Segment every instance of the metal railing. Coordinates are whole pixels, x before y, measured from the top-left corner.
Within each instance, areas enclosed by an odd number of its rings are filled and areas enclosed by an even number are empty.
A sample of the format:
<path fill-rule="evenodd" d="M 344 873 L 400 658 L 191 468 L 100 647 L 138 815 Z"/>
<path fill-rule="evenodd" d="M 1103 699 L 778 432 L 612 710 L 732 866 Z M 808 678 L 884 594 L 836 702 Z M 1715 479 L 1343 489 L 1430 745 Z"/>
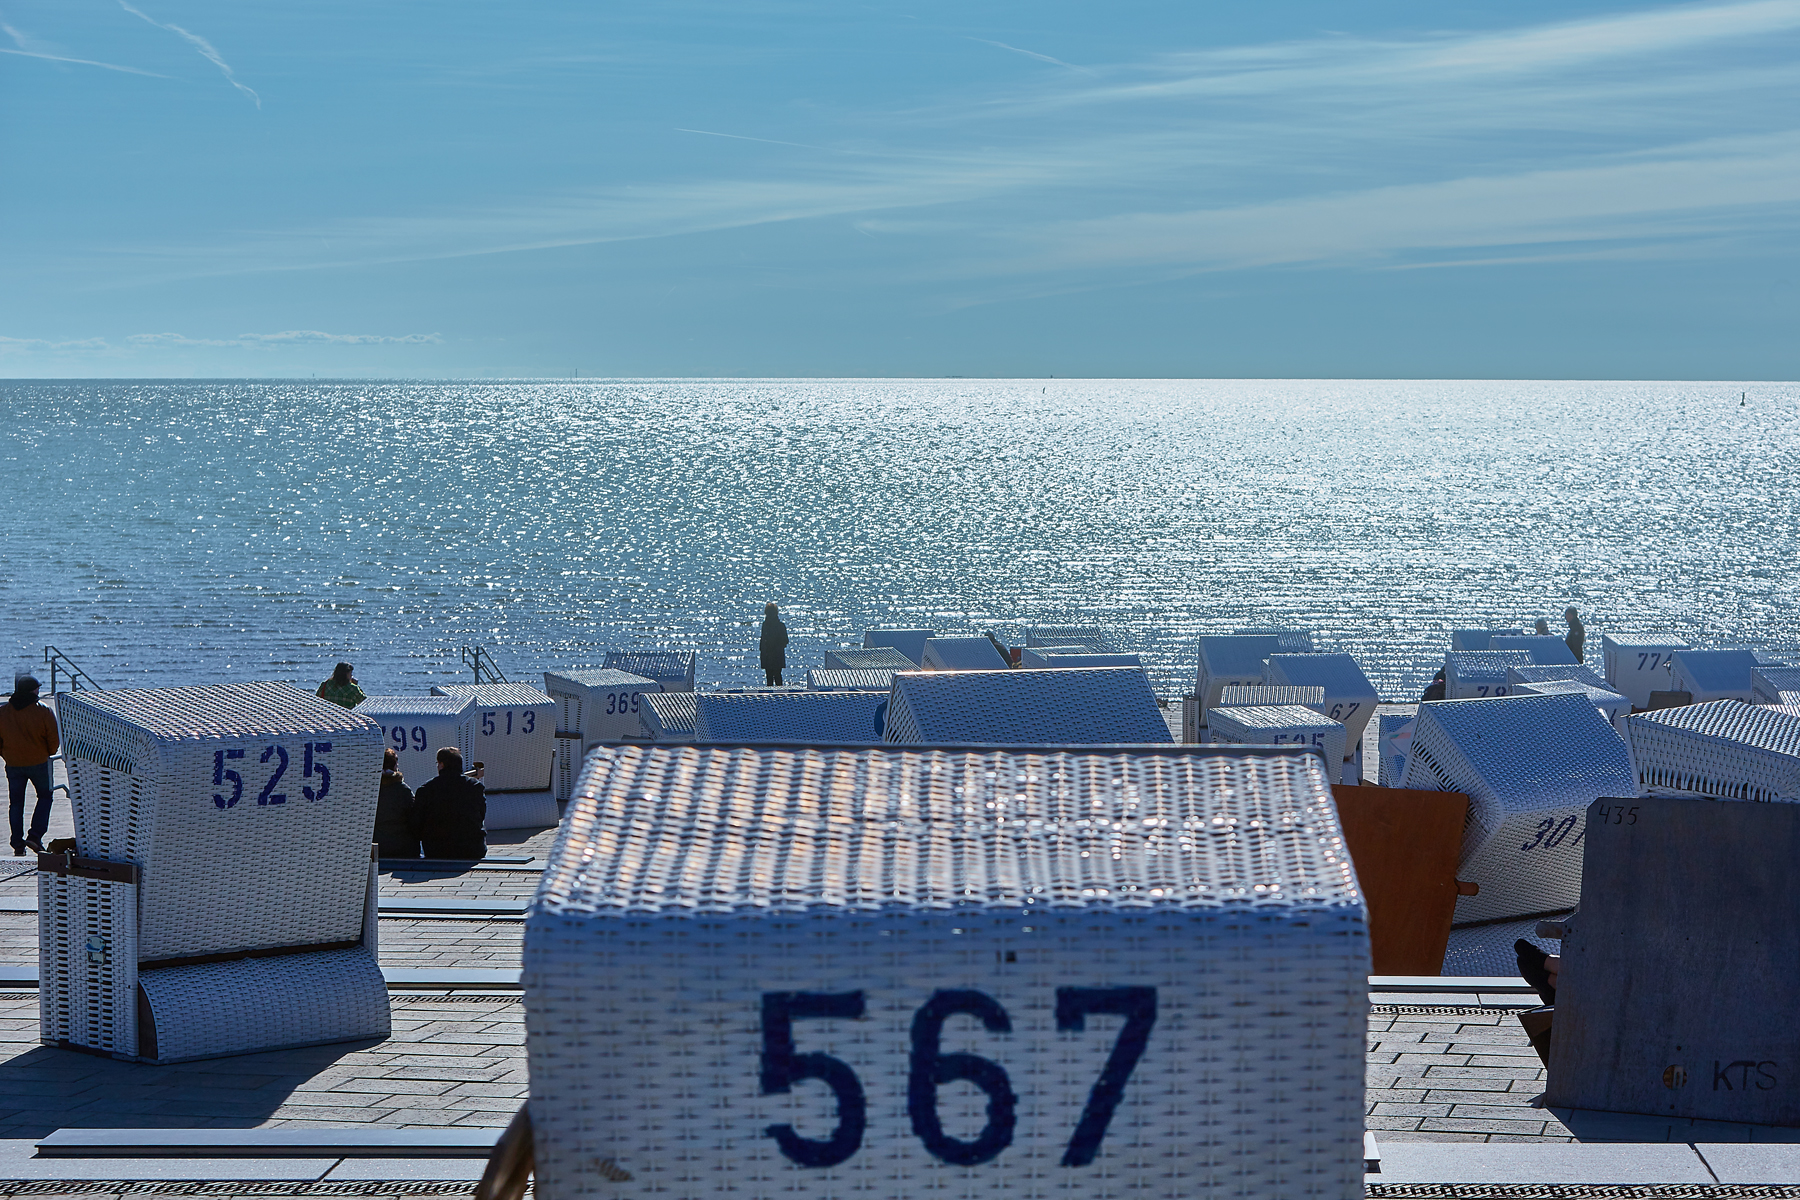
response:
<path fill-rule="evenodd" d="M 49 693 L 55 695 L 58 690 L 59 674 L 67 677 L 68 685 L 67 690 L 100 689 L 100 685 L 71 659 L 56 647 L 46 645 L 44 649 L 43 661 L 50 668 Z"/>
<path fill-rule="evenodd" d="M 462 646 L 461 657 L 463 664 L 471 666 L 474 671 L 476 684 L 509 682 L 484 646 Z"/>

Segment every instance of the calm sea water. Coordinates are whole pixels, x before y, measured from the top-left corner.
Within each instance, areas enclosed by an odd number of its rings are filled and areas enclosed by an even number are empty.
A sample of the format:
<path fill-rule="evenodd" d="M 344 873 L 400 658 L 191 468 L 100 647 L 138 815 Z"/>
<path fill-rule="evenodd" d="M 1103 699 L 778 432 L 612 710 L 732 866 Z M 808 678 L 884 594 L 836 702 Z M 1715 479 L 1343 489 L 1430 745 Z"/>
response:
<path fill-rule="evenodd" d="M 802 669 L 879 623 L 1019 636 L 1026 623 L 1103 623 L 1146 658 L 1161 693 L 1177 695 L 1193 677 L 1196 634 L 1252 625 L 1298 626 L 1359 657 L 1386 697 L 1415 695 L 1436 668 L 1452 627 L 1529 623 L 1575 603 L 1587 617 L 1594 652 L 1602 631 L 1668 631 L 1702 643 L 1799 647 L 1800 385 L 1301 381 L 587 380 L 564 382 L 0 382 L 0 447 L 7 492 L 0 532 L 0 649 L 22 668 L 56 644 L 107 687 L 273 678 L 315 685 L 338 659 L 352 660 L 367 692 L 414 692 L 462 675 L 459 646 L 484 644 L 514 680 L 550 667 L 596 664 L 611 645 L 697 649 L 703 682 L 757 682 L 754 638 L 764 601 L 781 604 L 793 638 L 789 661 Z"/>

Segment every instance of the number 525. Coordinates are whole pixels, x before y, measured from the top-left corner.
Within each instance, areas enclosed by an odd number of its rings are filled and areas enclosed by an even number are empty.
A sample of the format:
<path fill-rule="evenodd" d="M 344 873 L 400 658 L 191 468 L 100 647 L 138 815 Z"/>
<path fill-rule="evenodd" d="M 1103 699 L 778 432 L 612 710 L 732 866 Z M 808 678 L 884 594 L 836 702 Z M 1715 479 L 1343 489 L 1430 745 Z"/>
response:
<path fill-rule="evenodd" d="M 1017 1098 L 1004 1067 L 974 1054 L 940 1051 L 942 1029 L 949 1016 L 972 1016 L 991 1033 L 1012 1033 L 1009 1015 L 995 999 L 972 989 L 938 990 L 914 1015 L 910 1039 L 907 1109 L 912 1130 L 930 1154 L 953 1165 L 972 1166 L 992 1159 L 1012 1143 L 1016 1122 Z M 802 1019 L 859 1019 L 866 1013 L 864 992 L 834 993 L 779 992 L 763 993 L 760 1079 L 762 1094 L 786 1094 L 794 1083 L 812 1079 L 825 1083 L 837 1100 L 837 1126 L 827 1139 L 804 1138 L 786 1123 L 767 1126 L 785 1157 L 803 1167 L 828 1167 L 843 1163 L 859 1150 L 867 1126 L 867 1103 L 862 1084 L 849 1064 L 824 1053 L 796 1053 L 793 1022 Z M 1158 1011 L 1155 987 L 1056 988 L 1056 1028 L 1080 1033 L 1089 1014 L 1108 1014 L 1126 1018 L 1111 1052 L 1093 1086 L 1060 1162 L 1067 1168 L 1092 1164 L 1135 1065 L 1143 1054 Z M 939 1086 L 961 1080 L 987 1094 L 987 1123 L 971 1142 L 954 1138 L 945 1132 L 936 1106 Z"/>

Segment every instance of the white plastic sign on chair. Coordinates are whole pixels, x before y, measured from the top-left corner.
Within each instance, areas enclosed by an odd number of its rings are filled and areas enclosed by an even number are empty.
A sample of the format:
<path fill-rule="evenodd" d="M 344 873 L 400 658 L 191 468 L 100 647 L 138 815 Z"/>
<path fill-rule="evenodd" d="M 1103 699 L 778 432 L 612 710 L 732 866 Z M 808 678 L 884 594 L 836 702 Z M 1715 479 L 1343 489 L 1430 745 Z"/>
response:
<path fill-rule="evenodd" d="M 1749 705 L 1737 700 L 1720 700 L 1631 715 L 1625 726 L 1641 786 L 1726 799 L 1760 801 L 1800 801 L 1800 716 L 1779 708 Z"/>
<path fill-rule="evenodd" d="M 889 707 L 889 694 L 872 691 L 845 690 L 796 692 L 758 691 L 697 694 L 695 742 L 851 744 L 881 743 Z"/>
<path fill-rule="evenodd" d="M 476 760 L 485 763 L 484 785 L 488 793 L 545 790 L 551 786 L 556 724 L 556 703 L 549 695 L 529 685 L 506 683 L 473 685 L 441 685 L 433 688 L 433 694 L 470 699 L 474 706 L 471 714 L 472 742 L 465 756 L 471 766 Z"/>
<path fill-rule="evenodd" d="M 1354 658 L 1346 653 L 1314 653 L 1310 654 L 1277 654 L 1270 657 L 1265 668 L 1265 682 L 1276 685 L 1310 685 L 1324 687 L 1326 695 L 1322 715 L 1342 723 L 1346 731 L 1347 745 L 1358 745 L 1379 700 L 1379 695 Z"/>
<path fill-rule="evenodd" d="M 936 636 L 934 630 L 911 628 L 878 628 L 864 631 L 863 648 L 891 647 L 901 652 L 914 667 L 922 665 L 925 641 Z"/>
<path fill-rule="evenodd" d="M 385 747 L 395 750 L 402 774 L 416 786 L 437 775 L 436 753 L 441 748 L 454 748 L 462 754 L 466 767 L 472 767 L 473 723 L 474 700 L 467 696 L 369 696 L 356 706 L 355 712 L 379 723 Z"/>
<path fill-rule="evenodd" d="M 1449 652 L 1445 656 L 1446 698 L 1451 700 L 1492 698 L 1509 694 L 1508 668 L 1531 665 L 1529 653 L 1524 650 L 1502 651 Z"/>
<path fill-rule="evenodd" d="M 1520 917 L 1572 908 L 1579 902 L 1584 812 L 1596 798 L 1637 795 L 1636 780 L 1625 744 L 1585 696 L 1564 694 L 1421 703 L 1401 784 L 1404 788 L 1461 792 L 1471 797 L 1457 877 L 1480 885 L 1479 895 L 1458 897 L 1455 919 L 1462 923 Z"/>
<path fill-rule="evenodd" d="M 984 636 L 967 637 L 935 637 L 926 641 L 923 652 L 922 664 L 925 669 L 939 671 L 979 671 L 1008 669 L 1010 665 L 991 640 Z"/>
<path fill-rule="evenodd" d="M 1144 671 L 1131 668 L 1084 668 L 1078 669 L 903 673 L 896 675 L 886 727 L 886 742 L 900 743 L 1044 745 L 1165 744 L 1174 741 Z"/>
<path fill-rule="evenodd" d="M 523 969 L 537 1194 L 545 1200 L 667 1195 L 822 1200 L 833 1197 L 1088 1200 L 1347 1199 L 1361 1195 L 1368 956 L 1365 914 L 1323 770 L 1313 754 L 1175 747 L 1093 751 L 622 747 L 592 755 L 526 923 Z"/>
<path fill-rule="evenodd" d="M 1671 690 L 1670 667 L 1673 653 L 1687 648 L 1687 643 L 1665 637 L 1621 634 L 1602 636 L 1603 666 L 1607 685 L 1628 697 L 1635 709 L 1648 709 L 1651 692 Z"/>
<path fill-rule="evenodd" d="M 1543 666 L 1567 666 L 1578 665 L 1578 661 L 1564 639 L 1551 635 L 1495 635 L 1490 641 L 1489 649 L 1493 651 L 1524 650 L 1529 654 L 1532 664 Z"/>
<path fill-rule="evenodd" d="M 1683 649 L 1672 654 L 1670 669 L 1671 690 L 1689 692 L 1694 703 L 1726 699 L 1751 702 L 1753 689 L 1752 673 L 1758 665 L 1752 651 L 1745 649 Z"/>

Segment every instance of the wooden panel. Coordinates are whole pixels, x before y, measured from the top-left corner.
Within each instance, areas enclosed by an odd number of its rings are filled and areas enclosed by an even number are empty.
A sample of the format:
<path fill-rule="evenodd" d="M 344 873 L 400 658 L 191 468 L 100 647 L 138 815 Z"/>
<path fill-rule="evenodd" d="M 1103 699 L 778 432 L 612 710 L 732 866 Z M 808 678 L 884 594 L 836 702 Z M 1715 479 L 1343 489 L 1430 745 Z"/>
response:
<path fill-rule="evenodd" d="M 1373 975 L 1440 975 L 1457 899 L 1455 875 L 1469 802 L 1466 794 L 1368 786 L 1335 786 L 1333 790 L 1346 840 L 1369 911 Z"/>
<path fill-rule="evenodd" d="M 1554 1105 L 1761 1124 L 1800 1125 L 1800 879 L 1800 804 L 1643 797 L 1597 801 L 1587 810 L 1581 907 L 1568 923 L 1549 1060 L 1547 1096 Z"/>

